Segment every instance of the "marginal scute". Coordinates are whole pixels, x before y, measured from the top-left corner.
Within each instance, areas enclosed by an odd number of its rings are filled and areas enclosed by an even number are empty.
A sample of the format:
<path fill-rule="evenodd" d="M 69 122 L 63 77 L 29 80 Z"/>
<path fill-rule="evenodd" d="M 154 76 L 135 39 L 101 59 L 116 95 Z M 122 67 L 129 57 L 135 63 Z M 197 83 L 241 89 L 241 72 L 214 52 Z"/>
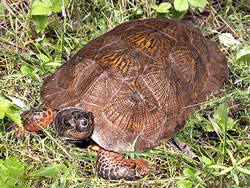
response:
<path fill-rule="evenodd" d="M 91 137 L 98 145 L 107 150 L 114 151 L 144 151 L 154 147 L 171 138 L 180 131 L 198 103 L 202 103 L 210 93 L 218 91 L 228 79 L 228 70 L 225 56 L 214 43 L 205 38 L 200 31 L 187 21 L 171 20 L 164 18 L 158 19 L 137 20 L 124 23 L 87 44 L 56 72 L 46 79 L 41 90 L 42 99 L 51 107 L 58 110 L 71 106 L 78 107 L 93 113 L 95 125 L 94 131 Z M 100 166 L 105 173 L 113 174 L 119 172 L 117 168 L 112 168 L 112 172 L 105 166 Z M 132 146 L 135 141 L 134 149 Z"/>
<path fill-rule="evenodd" d="M 179 30 L 179 25 L 176 21 L 172 20 L 173 21 L 169 20 L 167 23 L 165 19 L 158 19 L 158 21 L 157 22 L 151 19 L 147 21 L 146 21 L 145 25 L 146 24 L 153 27 L 159 31 L 160 31 L 167 34 L 167 35 L 172 37 L 173 39 L 177 40 L 178 38 L 181 34 L 180 32 L 176 32 Z"/>

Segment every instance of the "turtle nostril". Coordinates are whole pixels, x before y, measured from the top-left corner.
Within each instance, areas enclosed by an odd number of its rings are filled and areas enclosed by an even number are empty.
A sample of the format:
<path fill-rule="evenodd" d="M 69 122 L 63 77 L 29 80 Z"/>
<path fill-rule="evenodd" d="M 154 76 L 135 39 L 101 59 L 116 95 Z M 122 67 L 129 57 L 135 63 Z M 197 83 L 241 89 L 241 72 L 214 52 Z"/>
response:
<path fill-rule="evenodd" d="M 71 127 L 73 122 L 73 120 L 71 119 L 67 119 L 62 117 L 61 122 L 62 122 L 61 125 L 63 125 L 68 128 L 69 127 Z"/>

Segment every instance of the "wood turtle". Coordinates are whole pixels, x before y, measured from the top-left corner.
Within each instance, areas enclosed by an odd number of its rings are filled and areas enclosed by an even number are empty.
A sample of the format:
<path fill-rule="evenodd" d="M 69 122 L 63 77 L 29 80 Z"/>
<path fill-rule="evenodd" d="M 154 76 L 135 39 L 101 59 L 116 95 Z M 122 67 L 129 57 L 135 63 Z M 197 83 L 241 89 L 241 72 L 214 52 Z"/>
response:
<path fill-rule="evenodd" d="M 59 138 L 66 141 L 75 142 L 90 138 L 99 146 L 96 165 L 98 175 L 106 179 L 119 179 L 134 180 L 156 171 L 156 167 L 143 160 L 136 160 L 124 159 L 123 155 L 116 153 L 122 151 L 146 151 L 175 136 L 183 127 L 185 122 L 189 117 L 193 109 L 203 102 L 210 93 L 218 91 L 228 79 L 228 70 L 225 57 L 215 43 L 203 37 L 202 33 L 189 22 L 182 20 L 172 20 L 165 18 L 138 20 L 126 22 L 116 27 L 112 30 L 88 43 L 66 63 L 53 74 L 46 78 L 41 89 L 41 98 L 48 105 L 48 110 L 30 110 L 22 115 L 25 129 L 31 131 L 37 131 L 42 124 L 48 124 L 53 120 L 56 132 Z M 56 112 L 54 119 L 52 118 Z"/>

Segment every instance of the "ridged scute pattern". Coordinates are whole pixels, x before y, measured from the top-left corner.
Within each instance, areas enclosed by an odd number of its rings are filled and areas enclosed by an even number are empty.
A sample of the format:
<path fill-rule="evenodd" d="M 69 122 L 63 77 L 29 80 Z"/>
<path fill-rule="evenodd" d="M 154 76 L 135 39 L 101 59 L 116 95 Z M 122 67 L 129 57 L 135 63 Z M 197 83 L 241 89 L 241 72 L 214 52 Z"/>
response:
<path fill-rule="evenodd" d="M 147 150 L 171 138 L 182 129 L 185 121 L 190 115 L 193 109 L 198 103 L 203 102 L 210 93 L 218 91 L 228 79 L 228 70 L 225 56 L 218 48 L 216 44 L 203 37 L 200 31 L 187 21 L 163 19 L 136 20 L 121 24 L 109 32 L 90 42 L 86 45 L 55 73 L 48 77 L 45 81 L 41 91 L 42 98 L 49 106 L 58 110 L 71 106 L 79 107 L 93 113 L 95 124 L 94 131 L 91 138 L 104 149 L 114 151 L 128 151 L 132 149 L 132 143 L 136 142 L 134 148 L 137 151 Z"/>

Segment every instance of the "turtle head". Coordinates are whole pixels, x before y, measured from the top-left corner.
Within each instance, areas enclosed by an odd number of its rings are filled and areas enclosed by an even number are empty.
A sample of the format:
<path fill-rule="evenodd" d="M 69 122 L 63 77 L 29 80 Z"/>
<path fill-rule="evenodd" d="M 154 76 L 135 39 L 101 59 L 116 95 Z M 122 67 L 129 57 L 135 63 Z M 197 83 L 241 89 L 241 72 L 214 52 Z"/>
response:
<path fill-rule="evenodd" d="M 89 138 L 92 133 L 94 129 L 94 119 L 93 114 L 92 112 L 88 112 L 80 108 L 76 107 L 68 107 L 63 109 L 58 112 L 57 113 L 54 118 L 54 123 L 56 132 L 59 138 L 64 141 L 75 142 L 73 143 L 79 142 L 88 138 Z"/>

